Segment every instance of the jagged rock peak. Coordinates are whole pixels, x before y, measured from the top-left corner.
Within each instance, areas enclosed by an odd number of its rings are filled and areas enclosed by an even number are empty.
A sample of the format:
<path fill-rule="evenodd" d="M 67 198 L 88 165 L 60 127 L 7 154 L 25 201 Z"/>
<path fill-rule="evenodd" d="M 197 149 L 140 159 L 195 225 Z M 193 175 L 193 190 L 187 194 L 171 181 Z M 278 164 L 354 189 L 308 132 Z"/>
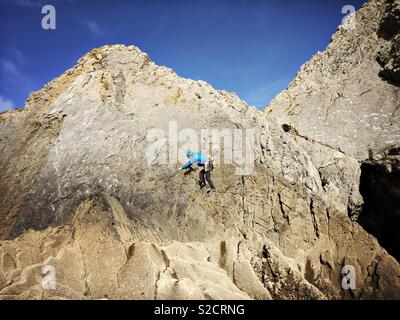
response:
<path fill-rule="evenodd" d="M 400 93 L 399 84 L 396 80 L 398 76 L 400 63 L 398 45 L 400 37 L 399 32 L 400 27 L 399 0 L 370 0 L 354 15 L 350 22 L 339 28 L 325 51 L 317 54 L 303 66 L 288 88 L 278 95 L 267 107 L 266 113 L 275 115 L 280 123 L 292 126 L 300 135 L 342 151 L 362 161 L 369 159 L 379 159 L 399 147 L 400 135 L 399 117 Z"/>

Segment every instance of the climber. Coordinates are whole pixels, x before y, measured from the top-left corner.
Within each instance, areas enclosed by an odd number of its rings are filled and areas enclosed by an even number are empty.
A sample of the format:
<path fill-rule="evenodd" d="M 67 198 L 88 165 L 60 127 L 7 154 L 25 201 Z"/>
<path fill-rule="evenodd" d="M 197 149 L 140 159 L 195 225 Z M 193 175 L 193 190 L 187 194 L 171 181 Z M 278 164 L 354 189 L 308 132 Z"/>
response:
<path fill-rule="evenodd" d="M 197 166 L 202 168 L 199 173 L 199 184 L 201 190 L 206 184 L 206 180 L 208 183 L 210 188 L 208 192 L 212 191 L 216 191 L 215 187 L 211 179 L 211 173 L 213 169 L 213 160 L 209 159 L 201 152 L 193 153 L 192 151 L 188 151 L 187 156 L 190 160 L 179 169 L 179 171 L 183 170 L 188 169 L 185 173 L 185 175 L 189 174 L 190 172 L 195 171 L 195 167 Z"/>

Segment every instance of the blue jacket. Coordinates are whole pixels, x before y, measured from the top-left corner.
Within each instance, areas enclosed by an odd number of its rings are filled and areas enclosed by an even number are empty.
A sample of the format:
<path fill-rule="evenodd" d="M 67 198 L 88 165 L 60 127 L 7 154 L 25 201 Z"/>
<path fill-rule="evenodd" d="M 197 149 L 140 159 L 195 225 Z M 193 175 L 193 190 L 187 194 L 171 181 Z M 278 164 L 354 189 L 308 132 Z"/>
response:
<path fill-rule="evenodd" d="M 186 169 L 190 167 L 191 165 L 195 164 L 204 165 L 205 163 L 208 159 L 202 152 L 196 152 L 198 153 L 194 153 L 193 155 L 187 163 L 182 166 L 182 169 Z"/>

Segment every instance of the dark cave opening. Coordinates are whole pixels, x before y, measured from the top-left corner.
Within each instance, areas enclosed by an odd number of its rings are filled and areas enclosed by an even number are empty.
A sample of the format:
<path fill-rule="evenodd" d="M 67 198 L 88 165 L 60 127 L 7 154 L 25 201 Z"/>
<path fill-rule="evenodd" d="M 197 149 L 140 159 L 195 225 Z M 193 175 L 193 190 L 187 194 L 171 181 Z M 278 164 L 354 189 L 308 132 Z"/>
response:
<path fill-rule="evenodd" d="M 359 224 L 368 232 L 377 238 L 381 246 L 386 249 L 388 253 L 400 261 L 400 231 L 399 233 L 400 224 L 400 167 L 382 164 L 372 163 L 363 163 L 361 169 L 360 191 L 364 199 L 364 203 L 362 211 L 358 219 Z"/>

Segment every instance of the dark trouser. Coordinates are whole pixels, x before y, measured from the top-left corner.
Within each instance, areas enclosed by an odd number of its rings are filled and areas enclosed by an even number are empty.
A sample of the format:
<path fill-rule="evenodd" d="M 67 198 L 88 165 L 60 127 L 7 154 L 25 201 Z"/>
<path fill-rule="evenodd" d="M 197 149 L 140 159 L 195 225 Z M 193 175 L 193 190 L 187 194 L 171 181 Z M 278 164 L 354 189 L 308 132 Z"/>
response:
<path fill-rule="evenodd" d="M 202 188 L 206 185 L 206 181 L 207 181 L 210 187 L 210 188 L 215 190 L 215 187 L 211 179 L 211 172 L 205 172 L 205 170 L 203 167 L 199 173 L 200 184 L 200 188 Z"/>

